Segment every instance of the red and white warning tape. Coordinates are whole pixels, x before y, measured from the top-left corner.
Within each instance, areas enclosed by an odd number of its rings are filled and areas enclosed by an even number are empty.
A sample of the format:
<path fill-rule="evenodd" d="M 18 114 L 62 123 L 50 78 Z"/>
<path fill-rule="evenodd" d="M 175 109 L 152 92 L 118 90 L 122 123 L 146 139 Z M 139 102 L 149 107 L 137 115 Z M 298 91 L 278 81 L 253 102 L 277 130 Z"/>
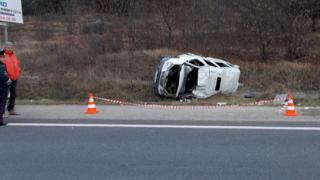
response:
<path fill-rule="evenodd" d="M 199 109 L 203 109 L 222 108 L 228 108 L 245 106 L 249 106 L 262 105 L 271 104 L 275 101 L 273 100 L 261 100 L 256 102 L 248 103 L 237 105 L 223 105 L 219 104 L 213 105 L 159 105 L 155 104 L 139 103 L 135 103 L 124 101 L 117 100 L 99 97 L 94 97 L 95 99 L 111 103 L 115 104 L 124 105 L 128 105 L 144 107 L 149 108 L 159 108 L 178 109 L 186 108 Z M 286 98 L 278 98 L 280 99 L 275 99 L 278 101 L 286 101 Z"/>

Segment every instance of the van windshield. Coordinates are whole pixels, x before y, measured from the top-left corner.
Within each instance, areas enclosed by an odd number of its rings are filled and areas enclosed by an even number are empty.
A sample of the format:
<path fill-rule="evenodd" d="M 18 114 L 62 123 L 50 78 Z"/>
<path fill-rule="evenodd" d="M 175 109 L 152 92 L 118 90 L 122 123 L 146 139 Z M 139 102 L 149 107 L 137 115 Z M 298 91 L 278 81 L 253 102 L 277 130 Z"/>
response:
<path fill-rule="evenodd" d="M 181 67 L 180 65 L 174 65 L 167 73 L 167 75 L 164 87 L 169 94 L 176 94 L 178 88 L 179 82 L 180 73 Z"/>

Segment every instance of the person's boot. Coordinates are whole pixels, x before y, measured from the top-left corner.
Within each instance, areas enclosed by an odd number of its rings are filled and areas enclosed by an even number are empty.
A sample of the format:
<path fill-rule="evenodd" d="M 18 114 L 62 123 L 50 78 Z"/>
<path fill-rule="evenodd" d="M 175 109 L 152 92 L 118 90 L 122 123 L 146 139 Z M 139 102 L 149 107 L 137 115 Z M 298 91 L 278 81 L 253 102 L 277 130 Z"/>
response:
<path fill-rule="evenodd" d="M 6 122 L 5 124 L 3 120 L 4 119 L 0 120 L 0 126 L 5 126 L 6 124 Z"/>
<path fill-rule="evenodd" d="M 9 115 L 21 115 L 17 113 L 16 113 L 14 109 L 13 109 L 9 111 Z"/>

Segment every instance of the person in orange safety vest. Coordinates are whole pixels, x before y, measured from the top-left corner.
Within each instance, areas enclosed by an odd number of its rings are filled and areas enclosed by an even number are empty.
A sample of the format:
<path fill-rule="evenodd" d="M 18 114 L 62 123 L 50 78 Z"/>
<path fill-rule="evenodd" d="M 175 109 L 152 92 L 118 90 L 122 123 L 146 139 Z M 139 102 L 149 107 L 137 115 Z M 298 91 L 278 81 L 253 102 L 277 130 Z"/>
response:
<path fill-rule="evenodd" d="M 9 101 L 7 107 L 8 112 L 9 110 L 9 115 L 20 115 L 15 112 L 16 88 L 17 84 L 19 78 L 21 74 L 20 62 L 11 49 L 6 48 L 4 49 L 5 57 L 5 64 L 6 70 L 10 79 L 12 82 L 9 88 L 10 96 Z"/>

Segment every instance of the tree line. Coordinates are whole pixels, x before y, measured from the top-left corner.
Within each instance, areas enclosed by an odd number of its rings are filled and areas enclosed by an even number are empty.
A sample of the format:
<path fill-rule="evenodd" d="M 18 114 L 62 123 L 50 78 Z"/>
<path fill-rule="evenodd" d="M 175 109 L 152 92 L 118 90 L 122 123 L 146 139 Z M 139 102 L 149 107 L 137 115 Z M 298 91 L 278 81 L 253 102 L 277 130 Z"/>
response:
<path fill-rule="evenodd" d="M 245 41 L 250 38 L 256 43 L 260 60 L 267 61 L 275 53 L 283 53 L 286 58 L 291 59 L 297 59 L 305 56 L 309 54 L 308 37 L 311 33 L 318 31 L 317 26 L 317 22 L 320 17 L 320 0 L 215 0 L 94 0 L 90 1 L 78 0 L 22 0 L 24 15 L 31 16 L 56 15 L 69 16 L 77 10 L 81 13 L 91 13 L 95 12 L 106 15 L 115 16 L 134 21 L 135 19 L 150 20 L 155 20 L 154 23 L 161 23 L 161 27 L 165 33 L 165 46 L 169 48 L 173 48 L 177 45 L 177 41 L 184 44 L 183 39 L 189 44 L 198 44 L 202 42 L 203 48 L 212 42 L 208 37 L 213 34 L 221 34 L 225 38 L 231 34 L 242 36 L 238 41 Z M 277 52 L 276 46 L 284 46 L 284 52 Z"/>

